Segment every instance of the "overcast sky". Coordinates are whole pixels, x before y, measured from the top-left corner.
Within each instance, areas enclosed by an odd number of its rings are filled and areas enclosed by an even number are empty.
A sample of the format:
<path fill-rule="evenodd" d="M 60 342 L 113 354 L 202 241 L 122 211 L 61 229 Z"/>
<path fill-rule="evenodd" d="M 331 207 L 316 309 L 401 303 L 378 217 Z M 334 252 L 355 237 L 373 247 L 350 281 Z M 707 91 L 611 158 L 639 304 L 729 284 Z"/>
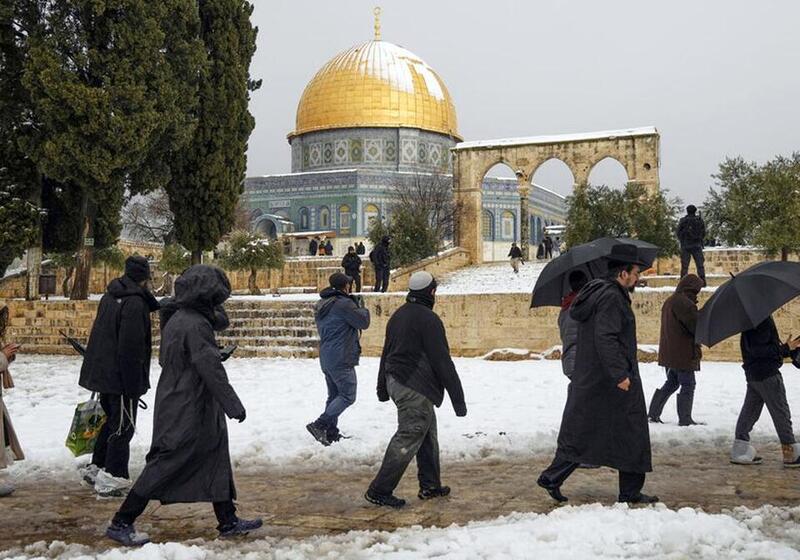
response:
<path fill-rule="evenodd" d="M 565 0 L 386 0 L 382 2 L 357 0 L 250 0 L 255 2 L 254 23 L 259 27 L 258 48 L 250 71 L 265 82 L 250 103 L 256 122 L 248 154 L 249 176 L 290 171 L 290 150 L 285 135 L 293 129 L 297 104 L 307 82 L 334 54 L 373 37 L 373 7 L 381 4 L 383 39 L 406 47 L 431 65 L 445 81 L 455 101 L 460 132 L 466 140 L 591 131 L 655 125 L 661 133 L 661 185 L 688 202 L 702 202 L 720 160 L 736 154 L 757 162 L 800 149 L 800 0 L 673 0 L 669 1 Z M 571 175 L 553 164 L 536 175 L 533 180 L 567 194 L 571 188 Z M 594 183 L 621 184 L 625 173 L 616 164 L 605 162 L 590 179 Z"/>

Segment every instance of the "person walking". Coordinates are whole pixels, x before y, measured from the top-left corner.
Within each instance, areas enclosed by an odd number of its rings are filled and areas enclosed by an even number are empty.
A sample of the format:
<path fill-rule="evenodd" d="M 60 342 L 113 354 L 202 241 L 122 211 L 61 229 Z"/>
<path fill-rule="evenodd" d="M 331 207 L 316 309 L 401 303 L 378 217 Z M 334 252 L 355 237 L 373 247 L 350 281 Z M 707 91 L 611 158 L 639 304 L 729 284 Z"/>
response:
<path fill-rule="evenodd" d="M 4 403 L 3 391 L 14 387 L 14 383 L 9 370 L 9 364 L 14 361 L 20 348 L 20 344 L 10 343 L 3 343 L 0 352 L 0 498 L 10 496 L 16 489 L 14 484 L 6 478 L 5 471 L 12 462 L 24 460 L 24 454 L 11 421 L 10 415 Z M 9 313 L 7 305 L 0 308 L 0 342 L 5 341 L 5 332 Z"/>
<path fill-rule="evenodd" d="M 262 526 L 262 519 L 242 520 L 236 514 L 236 493 L 229 453 L 229 445 L 225 416 L 243 422 L 246 417 L 246 410 L 228 380 L 214 333 L 228 327 L 229 321 L 221 306 L 231 293 L 230 283 L 222 270 L 207 265 L 194 265 L 177 278 L 174 302 L 176 309 L 163 325 L 160 352 L 161 374 L 155 397 L 152 443 L 145 467 L 106 530 L 107 537 L 123 545 L 140 546 L 149 541 L 135 532 L 134 522 L 144 511 L 150 500 L 159 500 L 161 504 L 211 502 L 218 521 L 217 528 L 221 537 L 244 535 Z"/>
<path fill-rule="evenodd" d="M 355 284 L 355 292 L 361 292 L 362 287 L 361 278 L 361 269 L 362 261 L 353 246 L 348 247 L 348 253 L 343 258 L 341 265 L 345 272 L 345 274 L 351 278 Z"/>
<path fill-rule="evenodd" d="M 635 317 L 631 308 L 630 292 L 634 290 L 644 263 L 640 262 L 635 245 L 614 246 L 611 252 L 608 278 L 591 281 L 584 287 L 571 305 L 570 316 L 579 323 L 576 360 L 558 438 L 558 447 L 553 461 L 536 482 L 560 503 L 568 500 L 559 490 L 569 476 L 582 464 L 607 466 L 619 470 L 619 501 L 630 503 L 654 503 L 658 498 L 641 493 L 647 472 L 652 470 L 650 442 L 646 407 L 638 367 Z"/>
<path fill-rule="evenodd" d="M 322 445 L 327 446 L 342 439 L 337 425 L 339 416 L 356 401 L 357 380 L 355 367 L 359 362 L 361 348 L 359 340 L 361 331 L 367 329 L 370 323 L 370 313 L 363 305 L 363 298 L 350 295 L 353 281 L 348 275 L 337 272 L 329 277 L 329 286 L 320 292 L 320 299 L 315 308 L 315 320 L 320 339 L 320 365 L 325 377 L 328 393 L 325 409 L 317 419 L 305 427 Z"/>
<path fill-rule="evenodd" d="M 393 493 L 411 460 L 416 456 L 419 486 L 418 498 L 425 500 L 449 495 L 451 488 L 442 485 L 435 408 L 441 406 L 446 389 L 458 417 L 466 416 L 467 411 L 461 382 L 451 358 L 444 325 L 434 310 L 437 281 L 429 272 L 421 271 L 411 275 L 406 303 L 397 310 L 388 321 L 378 376 L 377 392 L 379 401 L 384 402 L 390 399 L 395 403 L 398 413 L 398 427 L 387 448 L 380 469 L 365 494 L 365 499 L 373 504 L 398 508 L 405 506 L 405 500 L 395 497 Z"/>
<path fill-rule="evenodd" d="M 544 239 L 544 246 L 545 252 L 544 259 L 553 259 L 553 240 L 548 234 Z"/>
<path fill-rule="evenodd" d="M 93 324 L 80 373 L 79 386 L 100 394 L 100 402 L 107 419 L 98 435 L 90 465 L 81 470 L 82 477 L 102 497 L 122 497 L 130 486 L 129 470 L 130 442 L 134 434 L 139 400 L 150 388 L 149 378 L 152 346 L 150 314 L 159 308 L 159 304 L 149 290 L 150 274 L 149 262 L 142 256 L 129 256 L 125 262 L 124 275 L 112 281 L 100 301 L 96 318 Z"/>
<path fill-rule="evenodd" d="M 695 333 L 698 315 L 697 298 L 704 282 L 697 276 L 691 273 L 681 279 L 675 291 L 664 303 L 661 310 L 661 320 L 658 364 L 665 367 L 667 378 L 663 386 L 655 390 L 650 403 L 648 415 L 650 422 L 662 423 L 660 416 L 669 397 L 680 387 L 680 392 L 677 397 L 677 410 L 680 427 L 700 424 L 693 420 L 692 413 L 696 381 L 694 372 L 699 371 L 702 354 L 700 345 L 695 343 Z"/>
<path fill-rule="evenodd" d="M 571 291 L 568 295 L 564 296 L 558 318 L 558 326 L 562 345 L 561 360 L 563 374 L 571 380 L 575 367 L 577 348 L 578 330 L 579 322 L 571 317 L 569 311 L 575 299 L 580 291 L 589 281 L 587 276 L 583 271 L 575 270 L 569 274 L 568 279 Z"/>
<path fill-rule="evenodd" d="M 370 255 L 370 259 L 374 265 L 376 281 L 374 289 L 375 292 L 386 292 L 388 288 L 390 273 L 390 268 L 391 256 L 389 247 L 390 241 L 388 236 L 384 236 L 376 248 L 374 248 Z"/>
<path fill-rule="evenodd" d="M 512 242 L 512 245 L 508 255 L 510 258 L 511 265 L 513 270 L 515 274 L 519 274 L 519 266 L 522 261 L 523 263 L 523 255 L 521 249 L 517 246 L 516 242 Z"/>
<path fill-rule="evenodd" d="M 697 274 L 702 280 L 705 286 L 706 279 L 704 265 L 704 259 L 703 248 L 706 231 L 705 223 L 701 217 L 697 215 L 697 208 L 693 205 L 689 205 L 686 209 L 687 213 L 679 222 L 677 229 L 677 237 L 680 244 L 681 278 L 687 275 L 690 261 L 693 257 L 695 263 Z"/>
<path fill-rule="evenodd" d="M 318 239 L 314 236 L 309 243 L 309 255 L 312 256 L 316 256 L 317 254 L 319 244 Z"/>
<path fill-rule="evenodd" d="M 731 463 L 742 465 L 760 464 L 762 460 L 751 443 L 749 435 L 753 427 L 758 420 L 765 404 L 771 417 L 782 447 L 784 467 L 791 468 L 800 468 L 800 445 L 796 441 L 791 419 L 791 414 L 780 369 L 785 359 L 791 357 L 800 347 L 800 338 L 790 337 L 786 343 L 781 343 L 775 322 L 771 316 L 754 328 L 741 334 L 740 345 L 747 386 L 745 397 L 735 428 L 735 440 L 732 447 L 730 459 Z"/>

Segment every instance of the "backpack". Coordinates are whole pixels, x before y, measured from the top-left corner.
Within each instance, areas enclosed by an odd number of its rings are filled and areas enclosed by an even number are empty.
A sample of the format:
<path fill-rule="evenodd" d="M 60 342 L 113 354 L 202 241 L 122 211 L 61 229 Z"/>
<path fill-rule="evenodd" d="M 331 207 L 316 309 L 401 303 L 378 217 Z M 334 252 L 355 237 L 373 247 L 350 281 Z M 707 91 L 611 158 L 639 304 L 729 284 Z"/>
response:
<path fill-rule="evenodd" d="M 684 240 L 688 242 L 703 242 L 703 226 L 701 220 L 694 216 L 687 218 L 685 223 L 684 236 Z"/>

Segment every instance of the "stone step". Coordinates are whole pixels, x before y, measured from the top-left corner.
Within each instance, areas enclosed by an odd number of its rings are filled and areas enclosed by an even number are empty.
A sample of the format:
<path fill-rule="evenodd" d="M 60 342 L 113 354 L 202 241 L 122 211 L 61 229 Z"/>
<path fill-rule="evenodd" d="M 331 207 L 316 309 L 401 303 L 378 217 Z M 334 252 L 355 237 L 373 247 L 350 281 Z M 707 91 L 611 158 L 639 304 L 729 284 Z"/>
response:
<path fill-rule="evenodd" d="M 286 337 L 311 338 L 317 337 L 317 333 L 316 328 L 301 327 L 293 326 L 271 326 L 249 325 L 226 329 L 220 336 L 231 337 Z"/>
<path fill-rule="evenodd" d="M 263 310 L 283 310 L 287 309 L 298 310 L 313 310 L 317 301 L 305 301 L 287 300 L 283 301 L 279 298 L 271 298 L 273 299 L 257 300 L 230 299 L 225 302 L 224 306 L 227 311 L 252 309 Z"/>
<path fill-rule="evenodd" d="M 238 319 L 262 318 L 268 318 L 272 317 L 281 318 L 313 318 L 313 308 L 305 309 L 254 309 L 250 308 L 240 309 L 236 308 L 232 309 L 225 309 L 230 320 Z"/>
<path fill-rule="evenodd" d="M 301 358 L 312 359 L 319 357 L 319 352 L 317 348 L 313 348 L 298 346 L 278 346 L 274 347 L 252 346 L 239 346 L 234 353 L 233 357 L 240 358 L 270 358 L 274 357 L 289 358 Z"/>
<path fill-rule="evenodd" d="M 284 346 L 308 347 L 313 348 L 318 347 L 319 343 L 319 339 L 315 337 L 275 336 L 268 337 L 258 336 L 233 336 L 217 335 L 217 343 L 221 345 L 228 345 L 235 344 L 243 347 L 248 346 L 252 346 L 256 347 L 261 346 L 267 347 Z"/>
<path fill-rule="evenodd" d="M 230 328 L 235 328 L 255 326 L 262 327 L 289 327 L 316 328 L 316 324 L 313 317 L 297 317 L 293 318 L 271 317 L 256 317 L 252 318 L 239 318 L 230 320 Z"/>

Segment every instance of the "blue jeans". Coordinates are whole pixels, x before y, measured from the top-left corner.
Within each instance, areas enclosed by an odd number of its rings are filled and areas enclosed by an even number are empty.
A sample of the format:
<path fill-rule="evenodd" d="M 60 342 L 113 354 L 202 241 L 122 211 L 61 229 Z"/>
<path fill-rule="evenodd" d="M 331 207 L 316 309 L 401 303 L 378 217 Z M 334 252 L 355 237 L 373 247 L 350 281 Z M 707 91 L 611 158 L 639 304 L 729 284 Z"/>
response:
<path fill-rule="evenodd" d="M 335 370 L 324 372 L 327 385 L 328 393 L 325 410 L 316 422 L 323 425 L 330 429 L 336 428 L 338 424 L 338 418 L 346 409 L 356 401 L 357 381 L 355 367 L 346 367 Z"/>

